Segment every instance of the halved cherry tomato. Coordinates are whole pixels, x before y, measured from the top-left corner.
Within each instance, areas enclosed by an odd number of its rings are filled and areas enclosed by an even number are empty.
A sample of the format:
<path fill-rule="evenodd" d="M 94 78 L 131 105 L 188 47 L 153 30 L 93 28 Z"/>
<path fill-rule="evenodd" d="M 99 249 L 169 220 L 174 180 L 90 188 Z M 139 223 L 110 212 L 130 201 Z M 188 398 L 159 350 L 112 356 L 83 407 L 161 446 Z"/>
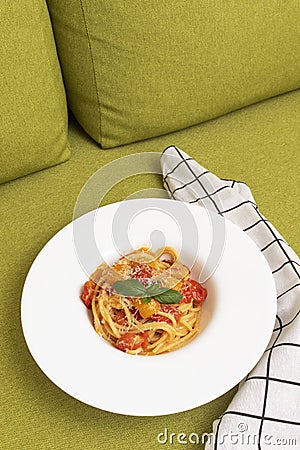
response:
<path fill-rule="evenodd" d="M 182 294 L 182 298 L 180 302 L 181 303 L 188 303 L 193 302 L 196 304 L 201 304 L 205 299 L 207 295 L 207 291 L 201 284 L 194 280 L 188 279 L 190 280 L 187 280 L 183 281 L 181 286 L 178 291 Z"/>
<path fill-rule="evenodd" d="M 129 332 L 125 332 L 120 338 L 119 337 L 116 343 L 116 347 L 122 351 L 126 352 L 126 350 L 136 350 L 141 347 L 142 347 L 145 351 L 148 345 L 148 332 L 138 333 L 139 334 Z"/>
<path fill-rule="evenodd" d="M 131 270 L 130 277 L 134 279 L 140 279 L 151 278 L 152 276 L 153 268 L 147 264 L 135 264 L 132 268 Z"/>
<path fill-rule="evenodd" d="M 124 310 L 118 310 L 115 316 L 115 322 L 119 324 L 119 325 L 126 326 L 128 325 L 128 321 L 125 313 Z"/>
<path fill-rule="evenodd" d="M 161 304 L 160 306 L 160 310 L 171 315 L 175 318 L 176 322 L 180 322 L 179 321 L 182 315 L 182 312 L 177 308 L 173 306 L 165 304 Z M 172 321 L 168 318 L 164 316 L 157 314 L 151 315 L 151 319 L 157 322 L 165 322 L 171 325 L 172 325 Z"/>
<path fill-rule="evenodd" d="M 143 350 L 146 350 L 148 346 L 149 340 L 149 333 L 150 332 L 146 331 L 142 333 L 143 339 L 142 346 Z"/>
<path fill-rule="evenodd" d="M 90 280 L 84 284 L 82 292 L 81 297 L 80 297 L 83 302 L 88 309 L 91 309 L 92 300 L 94 292 L 96 285 L 97 284 Z"/>

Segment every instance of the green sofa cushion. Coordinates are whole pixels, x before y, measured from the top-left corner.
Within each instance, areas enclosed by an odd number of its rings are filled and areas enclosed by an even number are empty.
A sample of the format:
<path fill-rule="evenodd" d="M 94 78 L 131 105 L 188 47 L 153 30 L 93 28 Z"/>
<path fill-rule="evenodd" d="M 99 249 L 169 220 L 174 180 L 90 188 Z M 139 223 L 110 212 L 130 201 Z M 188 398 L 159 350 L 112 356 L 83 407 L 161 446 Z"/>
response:
<path fill-rule="evenodd" d="M 139 2 L 135 0 L 109 2 L 102 0 L 71 0 L 64 2 L 57 0 L 47 0 L 51 15 L 68 95 L 68 102 L 77 119 L 88 133 L 105 148 L 112 147 L 175 131 L 207 120 L 275 95 L 300 87 L 300 2 L 296 0 L 281 2 L 272 0 L 241 2 L 234 0 L 212 2 L 211 0 L 170 1 L 154 0 Z"/>
<path fill-rule="evenodd" d="M 300 251 L 299 232 L 300 210 L 297 206 L 299 201 L 300 128 L 298 123 L 300 114 L 300 90 L 265 101 L 206 123 L 169 135 L 117 148 L 108 152 L 99 150 L 99 146 L 86 135 L 73 119 L 70 125 L 69 140 L 73 155 L 67 163 L 0 185 L 0 232 L 1 238 L 0 283 L 0 313 L 1 321 L 0 343 L 1 365 L 0 378 L 1 414 L 1 443 L 4 450 L 90 450 L 94 449 L 105 450 L 172 450 L 182 448 L 175 442 L 162 445 L 157 442 L 157 435 L 167 427 L 170 433 L 210 433 L 212 421 L 222 413 L 231 399 L 233 391 L 206 405 L 183 413 L 162 417 L 131 417 L 108 413 L 88 406 L 77 401 L 60 390 L 41 372 L 30 356 L 22 334 L 20 319 L 20 300 L 23 283 L 30 266 L 38 252 L 59 229 L 72 220 L 73 210 L 79 193 L 83 185 L 97 169 L 123 156 L 145 152 L 160 152 L 168 145 L 176 144 L 207 168 L 221 177 L 238 179 L 248 183 L 262 213 L 274 224 L 296 251 Z M 147 174 L 152 167 L 145 166 L 145 174 L 127 179 L 117 184 L 104 199 L 103 204 L 120 200 L 139 190 L 153 188 L 162 188 L 162 176 Z M 205 447 L 191 444 L 182 447 L 201 450 Z M 97 373 L 90 377 L 97 380 Z"/>
<path fill-rule="evenodd" d="M 67 142 L 67 111 L 64 88 L 48 11 L 44 0 L 23 0 L 19 2 L 0 1 L 0 62 L 0 183 L 5 182 L 38 170 L 66 161 L 70 154 Z"/>

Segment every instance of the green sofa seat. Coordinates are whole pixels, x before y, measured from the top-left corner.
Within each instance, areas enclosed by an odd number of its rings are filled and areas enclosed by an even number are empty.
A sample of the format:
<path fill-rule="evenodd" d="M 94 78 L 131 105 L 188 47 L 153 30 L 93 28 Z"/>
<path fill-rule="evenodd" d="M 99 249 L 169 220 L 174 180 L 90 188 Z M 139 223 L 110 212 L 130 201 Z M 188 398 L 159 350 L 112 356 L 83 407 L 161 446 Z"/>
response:
<path fill-rule="evenodd" d="M 211 431 L 212 421 L 225 410 L 235 390 L 204 406 L 183 413 L 162 417 L 147 418 L 116 415 L 84 405 L 58 389 L 40 370 L 31 357 L 22 335 L 20 316 L 20 302 L 23 284 L 27 273 L 35 257 L 45 244 L 58 230 L 71 221 L 76 200 L 83 185 L 97 169 L 122 156 L 143 152 L 160 152 L 168 145 L 175 144 L 193 157 L 204 166 L 222 178 L 242 180 L 248 183 L 262 212 L 278 229 L 297 252 L 300 248 L 298 237 L 299 209 L 295 207 L 299 194 L 298 169 L 300 160 L 299 143 L 300 89 L 248 107 L 211 121 L 178 132 L 105 151 L 87 136 L 74 118 L 70 116 L 69 141 L 72 155 L 70 160 L 60 165 L 0 185 L 1 272 L 0 285 L 0 298 L 1 324 L 0 347 L 2 365 L 0 379 L 2 399 L 2 422 L 1 445 L 2 449 L 55 450 L 71 449 L 76 450 L 100 449 L 115 450 L 137 449 L 141 450 L 158 449 L 162 447 L 157 441 L 157 435 L 167 427 L 169 432 L 202 433 Z M 116 185 L 104 198 L 103 204 L 121 200 L 139 189 L 148 188 L 162 188 L 161 175 L 146 174 L 149 168 L 145 167 L 145 174 L 129 178 Z M 178 447 L 169 443 L 164 445 L 164 449 L 173 449 Z M 196 448 L 193 444 L 184 448 Z"/>

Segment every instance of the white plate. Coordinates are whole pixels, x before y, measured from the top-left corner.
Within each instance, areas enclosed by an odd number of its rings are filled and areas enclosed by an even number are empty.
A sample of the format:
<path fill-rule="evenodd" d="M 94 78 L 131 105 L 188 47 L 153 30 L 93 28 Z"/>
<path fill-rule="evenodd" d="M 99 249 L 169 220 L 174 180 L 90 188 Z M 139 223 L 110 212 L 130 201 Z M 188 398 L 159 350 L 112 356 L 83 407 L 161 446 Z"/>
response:
<path fill-rule="evenodd" d="M 272 333 L 276 311 L 276 294 L 272 274 L 262 254 L 248 236 L 232 223 L 197 206 L 165 199 L 140 199 L 109 205 L 88 213 L 66 226 L 49 241 L 38 255 L 29 272 L 23 290 L 21 308 L 22 327 L 29 350 L 42 371 L 61 389 L 82 402 L 107 411 L 124 414 L 148 416 L 169 414 L 184 411 L 204 404 L 223 394 L 242 380 L 258 361 L 266 348 Z M 203 306 L 202 333 L 185 347 L 169 353 L 151 357 L 128 355 L 114 348 L 96 334 L 90 320 L 89 313 L 79 298 L 82 285 L 100 262 L 100 256 L 110 264 L 119 257 L 118 251 L 127 251 L 134 247 L 154 241 L 154 246 L 160 246 L 163 234 L 167 244 L 175 247 L 179 251 L 182 262 L 190 265 L 195 261 L 191 274 L 196 277 L 200 267 L 206 266 L 205 278 L 213 272 L 205 284 L 209 294 Z M 207 260 L 211 260 L 212 253 L 219 254 L 218 263 L 207 268 Z M 226 238 L 223 245 L 224 229 Z"/>

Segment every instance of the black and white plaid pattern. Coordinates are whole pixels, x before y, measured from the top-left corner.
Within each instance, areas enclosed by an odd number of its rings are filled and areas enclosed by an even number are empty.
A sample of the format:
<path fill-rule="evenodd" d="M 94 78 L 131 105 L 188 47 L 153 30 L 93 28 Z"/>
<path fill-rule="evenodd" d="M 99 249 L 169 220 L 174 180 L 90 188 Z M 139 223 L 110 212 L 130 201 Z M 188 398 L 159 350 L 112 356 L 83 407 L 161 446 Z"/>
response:
<path fill-rule="evenodd" d="M 213 423 L 214 441 L 206 444 L 206 450 L 253 449 L 265 449 L 285 447 L 293 449 L 300 448 L 300 381 L 300 317 L 299 313 L 300 301 L 300 261 L 298 257 L 274 227 L 260 212 L 247 185 L 237 181 L 220 179 L 197 163 L 185 153 L 174 146 L 170 146 L 162 153 L 161 162 L 165 186 L 171 198 L 204 206 L 229 219 L 245 231 L 258 246 L 268 262 L 276 284 L 278 304 L 275 328 L 270 343 L 263 356 L 251 373 L 240 384 L 239 389 L 225 413 Z"/>

